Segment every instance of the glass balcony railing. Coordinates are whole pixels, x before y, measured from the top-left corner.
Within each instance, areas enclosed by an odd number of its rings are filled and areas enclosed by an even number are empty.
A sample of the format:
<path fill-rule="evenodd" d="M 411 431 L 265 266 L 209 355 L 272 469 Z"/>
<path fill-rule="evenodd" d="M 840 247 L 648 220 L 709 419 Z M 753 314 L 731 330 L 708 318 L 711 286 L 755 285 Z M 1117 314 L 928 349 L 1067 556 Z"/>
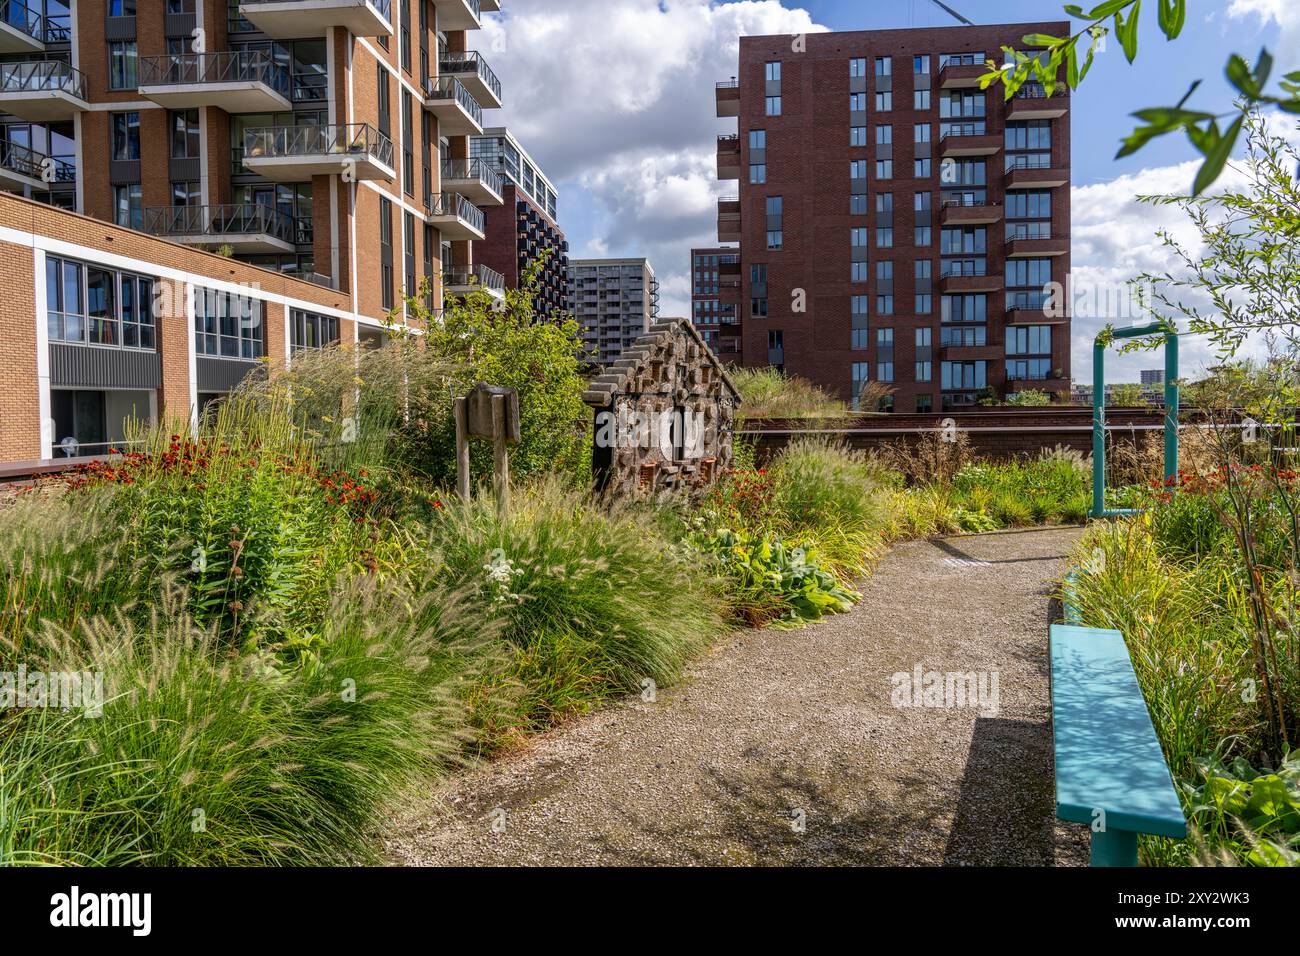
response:
<path fill-rule="evenodd" d="M 24 0 L 3 0 L 0 4 L 0 22 L 40 42 L 58 42 L 47 40 L 47 25 L 44 17 L 28 7 Z"/>
<path fill-rule="evenodd" d="M 466 180 L 477 181 L 499 196 L 502 191 L 502 177 L 488 164 L 480 159 L 454 159 L 442 161 L 441 176 L 443 180 L 459 181 Z"/>
<path fill-rule="evenodd" d="M 264 235 L 290 243 L 296 242 L 297 231 L 293 216 L 269 206 L 249 204 L 228 204 L 207 206 L 178 206 L 152 207 L 145 210 L 144 231 L 155 236 L 174 239 L 196 237 L 210 238 L 215 241 L 225 237 L 252 235 Z"/>
<path fill-rule="evenodd" d="M 444 269 L 443 274 L 444 286 L 448 288 L 463 288 L 473 286 L 477 286 L 490 290 L 503 291 L 505 287 L 505 279 L 502 274 L 481 264 L 476 264 L 472 266 L 454 266 Z"/>
<path fill-rule="evenodd" d="M 139 85 L 144 87 L 219 84 L 241 82 L 260 82 L 287 99 L 291 98 L 292 86 L 289 70 L 285 66 L 275 63 L 266 52 L 258 51 L 228 51 L 213 53 L 196 53 L 143 57 L 139 60 Z"/>
<path fill-rule="evenodd" d="M 439 54 L 439 73 L 446 75 L 462 75 L 467 73 L 475 75 L 492 91 L 498 101 L 502 99 L 502 87 L 498 78 L 478 51 L 455 52 L 443 50 Z"/>
<path fill-rule="evenodd" d="M 60 183 L 71 183 L 76 181 L 76 166 L 64 157 L 50 156 L 20 144 L 0 140 L 0 168 L 15 174 L 43 182 L 48 186 Z"/>
<path fill-rule="evenodd" d="M 391 168 L 393 160 L 393 142 L 369 124 L 361 124 L 258 127 L 245 130 L 241 162 L 248 159 L 265 158 L 327 156 L 368 156 Z"/>
<path fill-rule="evenodd" d="M 0 93 L 37 93 L 61 91 L 85 100 L 86 84 L 84 75 L 66 62 L 58 59 L 22 62 L 0 63 Z"/>

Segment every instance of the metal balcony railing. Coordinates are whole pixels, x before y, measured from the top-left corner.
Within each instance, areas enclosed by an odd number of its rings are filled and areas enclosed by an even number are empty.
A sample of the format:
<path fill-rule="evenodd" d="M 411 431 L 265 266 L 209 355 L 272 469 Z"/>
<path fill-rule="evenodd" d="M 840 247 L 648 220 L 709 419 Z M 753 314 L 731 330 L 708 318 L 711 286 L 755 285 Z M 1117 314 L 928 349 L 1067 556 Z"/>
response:
<path fill-rule="evenodd" d="M 1048 169 L 1053 167 L 1051 156 L 1041 155 L 1008 155 L 1006 165 L 1006 171 L 1021 169 Z"/>
<path fill-rule="evenodd" d="M 943 264 L 941 271 L 941 278 L 964 277 L 985 277 L 989 275 L 986 263 L 958 262 Z"/>
<path fill-rule="evenodd" d="M 393 142 L 369 124 L 357 124 L 262 127 L 245 130 L 242 159 L 287 157 L 332 156 L 368 156 L 391 168 L 393 159 Z"/>
<path fill-rule="evenodd" d="M 503 291 L 505 287 L 505 279 L 502 274 L 481 264 L 476 264 L 472 266 L 452 266 L 443 270 L 443 282 L 445 287 L 464 287 L 476 285 L 491 290 Z"/>
<path fill-rule="evenodd" d="M 48 185 L 75 181 L 75 165 L 63 159 L 49 156 L 25 146 L 5 141 L 0 141 L 0 167 L 20 175 L 44 182 Z"/>
<path fill-rule="evenodd" d="M 1045 88 L 1041 82 L 1026 82 L 1013 94 L 1013 98 L 1024 98 L 1031 99 L 1048 98 Z M 1052 97 L 1069 96 L 1069 86 L 1064 83 L 1058 83 L 1053 90 Z"/>
<path fill-rule="evenodd" d="M 295 241 L 297 233 L 293 216 L 269 206 L 248 204 L 227 204 L 207 206 L 178 206 L 152 207 L 145 210 L 144 231 L 163 238 L 202 236 L 217 240 L 226 236 L 249 235 L 265 235 L 291 243 Z"/>
<path fill-rule="evenodd" d="M 454 76 L 435 78 L 427 78 L 425 84 L 425 97 L 429 100 L 454 100 L 462 106 L 473 118 L 478 126 L 482 126 L 482 109 L 467 88 Z"/>
<path fill-rule="evenodd" d="M 725 81 L 720 81 L 715 84 L 717 89 L 737 88 L 739 84 L 737 78 L 733 78 Z"/>
<path fill-rule="evenodd" d="M 441 165 L 441 176 L 443 180 L 476 180 L 497 194 L 501 195 L 503 184 L 502 177 L 487 163 L 480 159 L 452 159 L 443 161 Z"/>
<path fill-rule="evenodd" d="M 951 138 L 969 136 L 983 136 L 988 135 L 986 121 L 974 121 L 970 122 L 950 125 L 941 135 L 940 141 Z"/>
<path fill-rule="evenodd" d="M 1051 239 L 1051 224 L 1047 222 L 1034 222 L 1032 223 L 1014 223 L 1008 224 L 1006 240 L 1011 241 L 1021 239 Z"/>
<path fill-rule="evenodd" d="M 23 0 L 4 0 L 0 5 L 0 20 L 6 25 L 23 33 L 41 42 L 47 42 L 47 28 L 45 18 L 38 13 L 30 9 Z"/>
<path fill-rule="evenodd" d="M 439 73 L 451 75 L 470 73 L 476 74 L 493 92 L 498 100 L 502 100 L 502 87 L 498 78 L 478 51 L 466 51 L 462 52 L 439 50 Z"/>
<path fill-rule="evenodd" d="M 467 199 L 459 194 L 446 192 L 433 194 L 427 207 L 431 216 L 455 216 L 480 232 L 484 231 L 485 221 L 485 213 Z"/>
<path fill-rule="evenodd" d="M 260 51 L 229 51 L 212 53 L 196 53 L 143 57 L 139 60 L 139 86 L 169 86 L 215 84 L 238 82 L 261 82 L 287 99 L 291 98 L 292 84 L 288 68 L 273 61 L 267 53 Z"/>
<path fill-rule="evenodd" d="M 0 63 L 0 92 L 7 93 L 63 91 L 84 100 L 86 93 L 86 82 L 83 74 L 64 61 L 55 59 L 37 61 Z"/>

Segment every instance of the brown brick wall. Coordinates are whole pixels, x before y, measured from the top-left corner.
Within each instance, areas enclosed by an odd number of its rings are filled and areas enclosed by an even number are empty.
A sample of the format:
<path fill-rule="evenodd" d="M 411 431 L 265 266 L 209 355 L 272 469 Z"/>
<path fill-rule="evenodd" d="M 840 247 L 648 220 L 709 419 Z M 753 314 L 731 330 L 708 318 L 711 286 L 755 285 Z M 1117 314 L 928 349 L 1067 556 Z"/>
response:
<path fill-rule="evenodd" d="M 40 444 L 35 316 L 36 312 L 32 249 L 0 241 L 0 271 L 5 283 L 4 307 L 0 309 L 0 331 L 6 344 L 3 383 L 0 387 L 0 460 L 22 460 L 39 458 Z"/>
<path fill-rule="evenodd" d="M 189 419 L 191 404 L 189 372 L 189 342 L 192 334 L 185 307 L 186 303 L 185 290 L 169 280 L 163 283 L 158 301 L 160 312 L 158 320 L 158 346 L 162 369 L 162 387 L 159 393 L 159 414 L 161 420 L 176 422 L 178 426 Z"/>

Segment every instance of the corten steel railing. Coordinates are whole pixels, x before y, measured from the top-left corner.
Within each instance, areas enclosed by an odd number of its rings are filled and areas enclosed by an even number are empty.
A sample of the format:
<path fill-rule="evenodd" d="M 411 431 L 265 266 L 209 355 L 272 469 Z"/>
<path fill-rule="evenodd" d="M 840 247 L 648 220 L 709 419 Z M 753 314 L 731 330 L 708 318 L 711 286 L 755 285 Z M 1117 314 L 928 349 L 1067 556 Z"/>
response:
<path fill-rule="evenodd" d="M 291 98 L 292 87 L 289 68 L 275 62 L 264 51 L 229 51 L 210 53 L 191 53 L 145 57 L 139 59 L 139 86 L 169 86 L 230 83 L 235 82 L 260 82 L 287 99 Z"/>
<path fill-rule="evenodd" d="M 258 127 L 245 130 L 242 159 L 322 156 L 368 156 L 391 168 L 393 159 L 393 142 L 368 123 L 355 124 Z"/>
<path fill-rule="evenodd" d="M 431 216 L 455 216 L 480 232 L 484 231 L 485 221 L 485 215 L 483 211 L 467 199 L 459 194 L 455 193 L 444 192 L 433 194 L 430 198 L 430 203 L 426 206 Z"/>
<path fill-rule="evenodd" d="M 224 204 L 226 205 L 152 207 L 145 210 L 145 232 L 164 238 L 174 238 L 200 236 L 214 240 L 240 235 L 266 235 L 292 244 L 297 237 L 293 217 L 275 208 L 258 204 Z"/>
<path fill-rule="evenodd" d="M 482 126 L 482 108 L 469 91 L 455 76 L 427 78 L 425 82 L 425 100 L 455 100 L 472 116 L 478 126 Z"/>
<path fill-rule="evenodd" d="M 441 180 L 476 180 L 496 194 L 501 195 L 503 186 L 502 177 L 487 163 L 480 159 L 452 159 L 441 162 Z"/>
<path fill-rule="evenodd" d="M 497 100 L 502 100 L 502 86 L 498 78 L 478 51 L 453 51 L 441 50 L 439 54 L 439 73 L 443 75 L 462 75 L 468 73 L 476 74 L 493 92 Z"/>
<path fill-rule="evenodd" d="M 86 81 L 84 75 L 65 61 L 55 59 L 34 61 L 6 63 L 0 64 L 0 93 L 43 92 L 62 91 L 85 100 Z"/>

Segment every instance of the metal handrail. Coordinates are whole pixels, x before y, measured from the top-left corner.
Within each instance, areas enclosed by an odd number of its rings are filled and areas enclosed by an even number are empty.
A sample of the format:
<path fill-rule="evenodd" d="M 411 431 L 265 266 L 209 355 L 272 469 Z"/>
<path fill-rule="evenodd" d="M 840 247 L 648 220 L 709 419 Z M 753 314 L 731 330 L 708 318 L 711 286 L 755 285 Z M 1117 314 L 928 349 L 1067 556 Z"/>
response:
<path fill-rule="evenodd" d="M 433 194 L 427 207 L 431 216 L 453 216 L 463 220 L 478 231 L 483 232 L 485 224 L 485 215 L 483 211 L 463 196 L 457 193 L 447 192 Z"/>
<path fill-rule="evenodd" d="M 63 91 L 84 100 L 86 86 L 85 75 L 62 59 L 44 60 L 6 63 L 0 64 L 0 92 L 6 93 L 25 92 L 44 92 Z"/>
<path fill-rule="evenodd" d="M 478 51 L 454 51 L 440 50 L 439 55 L 439 74 L 474 73 L 488 85 L 498 100 L 502 100 L 502 86 L 498 78 Z"/>
<path fill-rule="evenodd" d="M 468 286 L 477 285 L 487 289 L 504 290 L 505 286 L 505 279 L 504 275 L 482 264 L 476 264 L 472 266 L 453 266 L 443 269 L 443 280 L 444 286 Z"/>
<path fill-rule="evenodd" d="M 947 129 L 940 135 L 940 142 L 950 137 L 997 135 L 988 133 L 985 121 L 956 124 Z"/>
<path fill-rule="evenodd" d="M 388 167 L 392 167 L 393 147 L 392 140 L 367 123 L 353 124 L 262 127 L 245 129 L 242 158 L 332 155 L 368 155 Z"/>
<path fill-rule="evenodd" d="M 990 275 L 987 268 L 987 264 L 981 266 L 968 268 L 964 267 L 944 266 L 941 270 L 941 278 L 958 277 L 985 277 Z"/>
<path fill-rule="evenodd" d="M 1038 82 L 1024 83 L 1013 95 L 1014 97 L 1027 98 L 1050 98 L 1042 84 Z M 1064 83 L 1057 83 L 1051 96 L 1069 96 L 1069 86 Z"/>
<path fill-rule="evenodd" d="M 45 20 L 42 15 L 29 8 L 23 0 L 4 0 L 0 5 L 0 19 L 4 24 L 14 28 L 41 42 L 47 42 Z"/>
<path fill-rule="evenodd" d="M 211 53 L 190 53 L 144 57 L 139 59 L 139 87 L 256 81 L 263 83 L 287 99 L 291 99 L 291 85 L 290 72 L 286 66 L 276 63 L 265 51 L 227 51 Z"/>
<path fill-rule="evenodd" d="M 47 168 L 47 161 L 52 161 L 51 157 L 22 145 L 6 141 L 0 141 L 0 167 L 36 180 L 45 180 L 45 172 Z"/>
<path fill-rule="evenodd" d="M 391 0 L 363 0 L 368 5 L 374 7 L 381 16 L 391 24 L 392 23 L 391 6 Z M 265 3 L 288 2 L 297 2 L 301 4 L 302 0 L 241 0 L 240 6 L 255 6 Z"/>
<path fill-rule="evenodd" d="M 441 165 L 441 179 L 446 180 L 477 180 L 498 195 L 502 194 L 503 182 L 502 177 L 489 164 L 478 158 L 471 159 L 452 159 L 444 160 Z"/>
<path fill-rule="evenodd" d="M 1007 156 L 1007 164 L 1004 170 L 1009 171 L 1017 169 L 1045 169 L 1054 168 L 1051 156 L 1046 157 L 1012 154 Z"/>
<path fill-rule="evenodd" d="M 1050 223 L 1020 224 L 1009 224 L 1009 233 L 1005 239 L 1008 243 L 1018 239 L 1048 239 L 1052 238 L 1051 234 Z"/>
<path fill-rule="evenodd" d="M 725 143 L 739 143 L 739 135 L 738 134 L 719 134 L 717 138 L 719 146 Z"/>
<path fill-rule="evenodd" d="M 269 206 L 258 204 L 224 204 L 208 206 L 175 206 L 151 207 L 145 210 L 144 231 L 159 237 L 173 237 L 198 235 L 216 237 L 243 234 L 265 234 L 292 243 L 296 236 L 294 220 L 289 214 Z"/>
<path fill-rule="evenodd" d="M 733 78 L 727 81 L 720 81 L 716 83 L 716 88 L 721 89 L 738 88 L 738 79 Z"/>
<path fill-rule="evenodd" d="M 482 109 L 467 88 L 455 76 L 428 78 L 425 83 L 425 100 L 455 100 L 473 117 L 477 125 L 482 126 Z"/>

